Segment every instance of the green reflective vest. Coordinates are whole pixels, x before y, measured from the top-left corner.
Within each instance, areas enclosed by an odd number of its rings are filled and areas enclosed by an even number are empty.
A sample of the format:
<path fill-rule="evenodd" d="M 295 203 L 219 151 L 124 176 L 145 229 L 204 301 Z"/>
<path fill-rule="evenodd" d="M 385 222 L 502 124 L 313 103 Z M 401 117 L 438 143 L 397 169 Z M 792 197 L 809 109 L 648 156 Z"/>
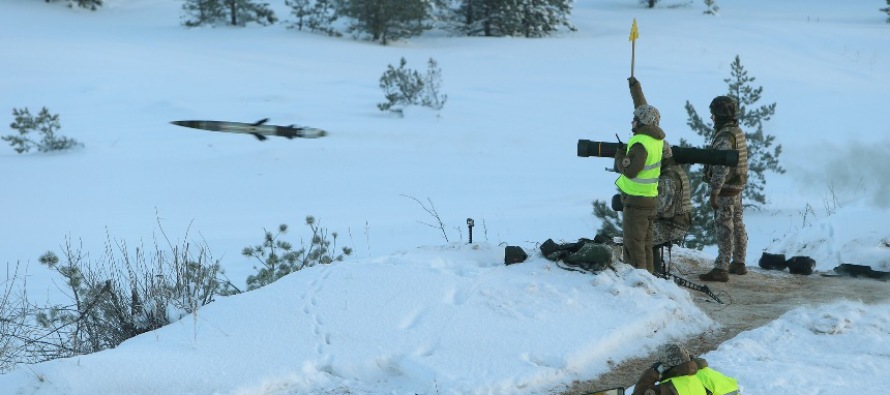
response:
<path fill-rule="evenodd" d="M 688 375 L 686 376 L 678 376 L 667 379 L 661 382 L 663 384 L 670 381 L 676 389 L 679 395 L 707 395 L 705 388 L 702 383 L 695 375 Z"/>
<path fill-rule="evenodd" d="M 647 157 L 644 167 L 635 178 L 631 179 L 622 174 L 615 182 L 621 191 L 629 195 L 647 197 L 655 197 L 658 195 L 657 186 L 661 165 L 663 145 L 663 141 L 644 134 L 636 134 L 629 140 L 626 153 L 629 153 L 632 145 L 638 143 L 644 147 L 647 153 Z"/>
<path fill-rule="evenodd" d="M 696 377 L 713 395 L 739 395 L 739 390 L 737 380 L 721 373 L 708 367 L 697 370 Z"/>

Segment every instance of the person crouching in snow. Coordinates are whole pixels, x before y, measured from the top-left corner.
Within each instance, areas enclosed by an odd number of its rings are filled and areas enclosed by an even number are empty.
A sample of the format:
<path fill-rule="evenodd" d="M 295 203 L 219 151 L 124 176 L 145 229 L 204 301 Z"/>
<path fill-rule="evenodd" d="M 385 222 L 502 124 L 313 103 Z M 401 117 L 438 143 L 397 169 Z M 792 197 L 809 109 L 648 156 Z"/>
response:
<path fill-rule="evenodd" d="M 675 344 L 661 345 L 657 351 L 658 361 L 644 371 L 634 387 L 633 395 L 740 395 L 737 380 L 727 376 L 709 367 L 707 361 L 701 358 L 691 358 L 689 354 L 682 346 Z"/>

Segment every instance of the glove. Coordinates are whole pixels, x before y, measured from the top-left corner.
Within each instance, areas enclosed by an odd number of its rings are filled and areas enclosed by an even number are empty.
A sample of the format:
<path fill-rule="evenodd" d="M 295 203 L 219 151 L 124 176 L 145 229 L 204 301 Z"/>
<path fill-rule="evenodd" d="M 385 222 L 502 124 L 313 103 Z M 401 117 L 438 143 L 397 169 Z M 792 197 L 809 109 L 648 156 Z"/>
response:
<path fill-rule="evenodd" d="M 712 191 L 710 194 L 710 200 L 709 198 L 710 205 L 715 211 L 718 207 L 718 203 L 717 199 L 719 194 L 720 193 Z"/>
<path fill-rule="evenodd" d="M 638 83 L 639 81 L 634 77 L 632 76 L 628 78 L 628 82 L 630 87 L 631 87 Z"/>
<path fill-rule="evenodd" d="M 614 158 L 620 160 L 624 158 L 627 154 L 627 146 L 622 143 L 618 143 L 616 147 Z"/>

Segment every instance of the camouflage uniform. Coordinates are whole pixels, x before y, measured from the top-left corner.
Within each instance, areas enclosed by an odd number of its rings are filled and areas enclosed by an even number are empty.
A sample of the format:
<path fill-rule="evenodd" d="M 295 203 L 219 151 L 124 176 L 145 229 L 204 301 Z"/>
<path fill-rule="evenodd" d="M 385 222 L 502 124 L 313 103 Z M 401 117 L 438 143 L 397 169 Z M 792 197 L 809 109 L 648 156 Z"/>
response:
<path fill-rule="evenodd" d="M 739 150 L 738 164 L 734 167 L 718 165 L 709 165 L 705 167 L 704 180 L 709 186 L 712 195 L 716 195 L 717 207 L 714 214 L 715 229 L 718 241 L 718 255 L 711 273 L 699 277 L 704 280 L 727 281 L 726 272 L 743 275 L 746 271 L 745 267 L 747 243 L 748 238 L 743 221 L 742 193 L 746 184 L 748 171 L 747 162 L 747 146 L 744 132 L 740 129 L 734 116 L 737 108 L 734 101 L 728 105 L 730 98 L 723 96 L 714 99 L 711 105 L 717 131 L 709 148 L 720 150 Z M 729 118 L 721 116 L 721 112 L 734 115 Z M 717 100 L 722 100 L 727 105 L 721 108 Z"/>
<path fill-rule="evenodd" d="M 691 222 L 691 214 L 692 210 L 689 181 L 685 171 L 673 160 L 671 147 L 666 139 L 663 149 L 661 173 L 658 182 L 658 204 L 655 215 L 652 246 L 654 267 L 656 272 L 668 273 L 669 268 L 665 266 L 663 249 L 666 244 L 670 250 L 670 244 L 681 242 L 685 237 Z"/>
<path fill-rule="evenodd" d="M 680 241 L 684 239 L 691 221 L 691 200 L 688 179 L 684 170 L 669 157 L 663 160 L 663 165 L 658 187 L 658 204 L 654 226 L 653 245 L 657 246 L 669 242 Z"/>
<path fill-rule="evenodd" d="M 718 209 L 714 211 L 714 216 L 718 249 L 718 255 L 715 261 L 714 267 L 725 270 L 729 270 L 730 262 L 744 263 L 746 260 L 746 252 L 748 239 L 743 220 L 743 211 L 741 195 L 723 196 L 718 197 Z"/>

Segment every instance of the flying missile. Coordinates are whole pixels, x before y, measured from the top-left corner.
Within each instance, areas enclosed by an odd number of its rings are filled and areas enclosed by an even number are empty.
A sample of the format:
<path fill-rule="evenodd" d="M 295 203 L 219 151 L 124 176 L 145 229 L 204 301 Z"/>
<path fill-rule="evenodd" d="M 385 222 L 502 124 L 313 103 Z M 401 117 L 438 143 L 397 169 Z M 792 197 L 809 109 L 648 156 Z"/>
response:
<path fill-rule="evenodd" d="M 261 141 L 267 140 L 267 136 L 278 136 L 292 139 L 296 137 L 301 138 L 319 138 L 327 135 L 326 131 L 321 129 L 309 127 L 304 127 L 293 125 L 288 126 L 268 125 L 265 123 L 270 119 L 266 118 L 253 123 L 219 121 L 171 121 L 172 124 L 180 126 L 198 129 L 223 132 L 251 134 Z"/>

